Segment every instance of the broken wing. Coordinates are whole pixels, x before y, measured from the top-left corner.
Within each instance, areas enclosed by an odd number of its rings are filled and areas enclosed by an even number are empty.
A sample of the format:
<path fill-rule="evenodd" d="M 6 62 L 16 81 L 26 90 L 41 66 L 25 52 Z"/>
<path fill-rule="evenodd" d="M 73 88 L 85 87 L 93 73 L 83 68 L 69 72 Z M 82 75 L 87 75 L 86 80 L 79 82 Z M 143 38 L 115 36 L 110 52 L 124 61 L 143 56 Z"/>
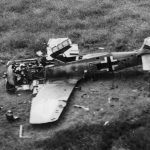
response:
<path fill-rule="evenodd" d="M 34 98 L 33 96 L 30 113 L 30 118 L 29 122 L 32 124 L 38 124 L 52 122 L 57 121 L 67 103 L 67 99 L 68 100 L 71 93 L 75 86 L 78 81 L 78 79 L 69 79 L 67 80 L 63 80 L 52 82 L 48 82 L 45 84 L 39 86 L 37 95 Z"/>

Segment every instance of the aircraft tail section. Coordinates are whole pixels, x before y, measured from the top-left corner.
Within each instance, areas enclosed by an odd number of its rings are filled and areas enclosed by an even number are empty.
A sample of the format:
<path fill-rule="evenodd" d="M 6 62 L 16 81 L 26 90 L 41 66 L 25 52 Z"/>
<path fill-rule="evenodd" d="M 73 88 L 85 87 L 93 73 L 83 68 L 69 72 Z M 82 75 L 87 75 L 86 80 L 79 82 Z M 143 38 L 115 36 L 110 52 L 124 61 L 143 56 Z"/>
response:
<path fill-rule="evenodd" d="M 138 52 L 140 56 L 141 55 L 142 62 L 143 70 L 148 71 L 150 71 L 150 37 L 146 38 L 145 38 L 142 46 Z"/>
<path fill-rule="evenodd" d="M 150 37 L 146 38 L 145 38 L 142 46 L 139 50 L 139 54 L 141 55 L 150 54 Z"/>

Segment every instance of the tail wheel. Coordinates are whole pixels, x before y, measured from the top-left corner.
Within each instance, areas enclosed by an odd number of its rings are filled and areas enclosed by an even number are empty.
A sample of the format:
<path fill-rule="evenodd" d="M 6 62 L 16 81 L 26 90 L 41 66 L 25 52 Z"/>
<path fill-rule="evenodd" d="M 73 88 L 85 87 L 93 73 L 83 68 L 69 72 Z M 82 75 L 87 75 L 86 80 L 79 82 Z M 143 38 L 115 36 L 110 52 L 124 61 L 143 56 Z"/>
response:
<path fill-rule="evenodd" d="M 16 89 L 14 88 L 16 87 L 8 82 L 6 84 L 6 88 L 8 92 L 14 93 Z"/>

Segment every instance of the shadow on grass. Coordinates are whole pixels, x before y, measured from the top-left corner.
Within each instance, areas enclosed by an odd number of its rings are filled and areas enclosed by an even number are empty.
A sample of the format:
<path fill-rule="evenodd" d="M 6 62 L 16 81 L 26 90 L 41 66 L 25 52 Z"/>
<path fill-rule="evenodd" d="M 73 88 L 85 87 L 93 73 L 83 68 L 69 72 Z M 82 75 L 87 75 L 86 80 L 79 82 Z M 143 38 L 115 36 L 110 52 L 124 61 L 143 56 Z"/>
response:
<path fill-rule="evenodd" d="M 119 147 L 123 147 L 132 150 L 149 150 L 150 146 L 149 144 L 150 140 L 149 136 L 150 134 L 150 116 L 149 118 L 150 111 L 149 107 L 146 107 L 144 111 L 138 116 L 138 120 L 135 116 L 135 119 L 130 117 L 130 114 L 127 112 L 128 115 L 125 117 L 121 112 L 120 116 L 116 122 L 115 120 L 105 125 L 104 126 L 104 122 L 103 122 L 99 124 L 80 124 L 74 125 L 67 129 L 56 132 L 56 134 L 50 138 L 43 140 L 35 141 L 34 146 L 38 149 L 49 150 L 47 149 L 56 150 L 88 150 L 86 149 L 95 150 L 108 150 L 112 149 L 112 148 L 116 142 L 116 141 L 120 141 L 117 143 L 120 143 Z"/>
<path fill-rule="evenodd" d="M 80 149 L 85 150 L 89 149 L 98 150 L 107 150 L 111 149 L 114 141 L 131 130 L 133 130 L 141 126 L 144 122 L 142 123 L 138 122 L 134 123 L 131 123 L 126 121 L 122 122 L 118 121 L 117 122 L 113 122 L 105 126 L 103 124 L 94 124 L 88 125 L 90 124 L 77 125 L 69 128 L 69 129 L 57 132 L 52 138 L 41 141 L 39 141 L 35 142 L 35 147 L 38 148 L 42 148 L 45 150 L 49 149 L 54 150 L 52 149 L 65 150 L 69 150 L 73 149 L 76 150 Z"/>

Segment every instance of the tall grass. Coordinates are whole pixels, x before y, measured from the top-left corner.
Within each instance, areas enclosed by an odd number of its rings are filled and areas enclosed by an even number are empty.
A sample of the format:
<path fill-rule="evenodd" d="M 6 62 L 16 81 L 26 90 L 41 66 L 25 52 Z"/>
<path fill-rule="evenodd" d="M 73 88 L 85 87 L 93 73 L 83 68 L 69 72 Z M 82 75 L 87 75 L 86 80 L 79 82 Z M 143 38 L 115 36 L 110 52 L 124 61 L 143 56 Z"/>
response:
<path fill-rule="evenodd" d="M 97 43 L 107 48 L 108 50 L 119 51 L 131 50 L 140 46 L 142 42 L 145 37 L 149 36 L 149 20 L 150 16 L 149 14 L 149 10 L 144 7 L 149 8 L 148 1 L 125 0 L 121 1 L 115 0 L 116 1 L 110 0 L 105 1 L 103 0 L 99 1 L 95 0 L 84 1 L 66 0 L 59 0 L 55 1 L 45 0 L 2 0 L 0 3 L 1 7 L 0 10 L 1 14 L 0 21 L 0 31 L 1 35 L 0 40 L 1 54 L 5 55 L 5 53 L 7 54 L 9 50 L 18 49 L 30 49 L 32 55 L 35 50 L 35 46 L 30 46 L 36 43 L 41 35 L 46 41 L 52 37 L 62 37 L 66 36 L 71 37 L 73 41 L 78 43 L 82 51 L 86 52 L 86 47 L 83 46 L 90 43 L 94 44 Z M 45 37 L 43 36 L 45 33 Z M 34 47 L 34 51 L 32 48 Z"/>

